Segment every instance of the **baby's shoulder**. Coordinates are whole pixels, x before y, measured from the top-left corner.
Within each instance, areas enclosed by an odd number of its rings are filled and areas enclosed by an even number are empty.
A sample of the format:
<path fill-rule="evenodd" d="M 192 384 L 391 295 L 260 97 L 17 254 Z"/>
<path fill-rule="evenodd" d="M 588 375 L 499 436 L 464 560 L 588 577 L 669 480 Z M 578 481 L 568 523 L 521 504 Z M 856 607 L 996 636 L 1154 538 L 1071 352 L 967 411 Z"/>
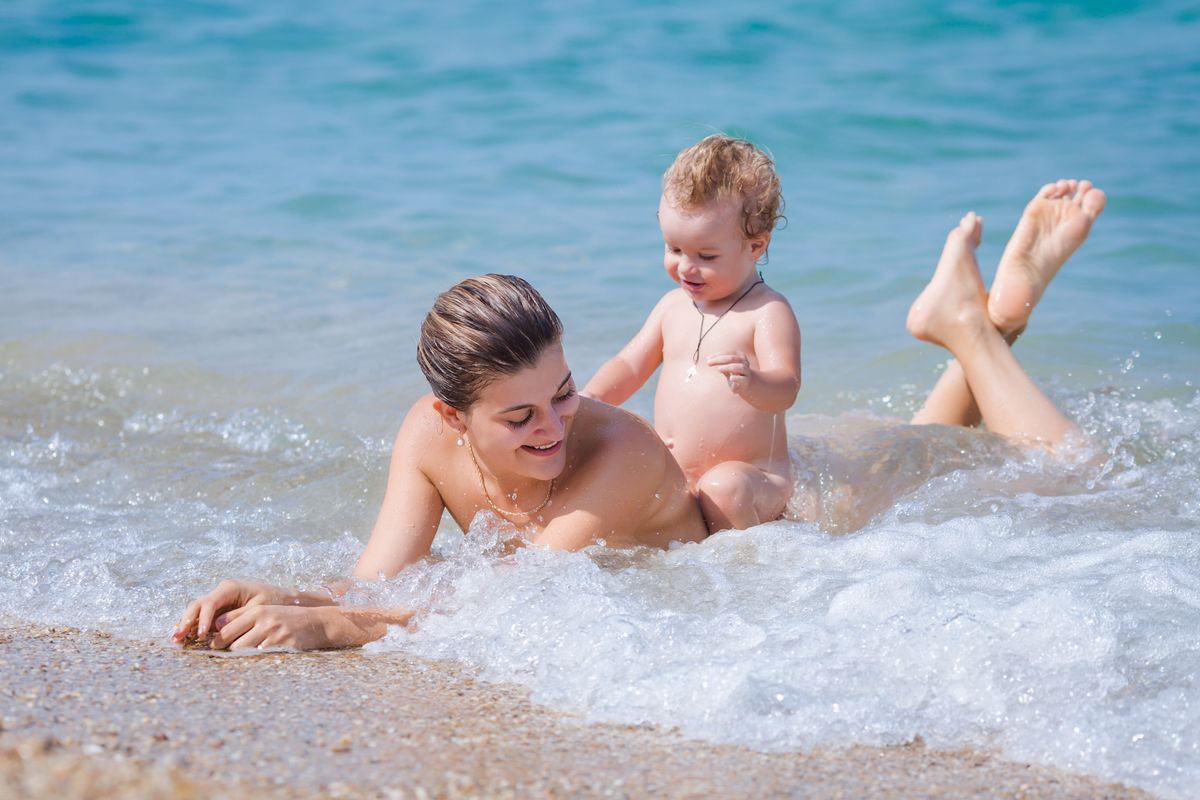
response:
<path fill-rule="evenodd" d="M 764 285 L 764 290 L 754 308 L 764 317 L 776 317 L 783 316 L 794 321 L 796 317 L 791 305 L 786 296 L 769 286 Z"/>
<path fill-rule="evenodd" d="M 790 303 L 785 295 L 768 285 L 764 284 L 762 293 L 760 299 L 759 305 L 766 306 L 780 304 L 790 310 L 791 308 Z"/>

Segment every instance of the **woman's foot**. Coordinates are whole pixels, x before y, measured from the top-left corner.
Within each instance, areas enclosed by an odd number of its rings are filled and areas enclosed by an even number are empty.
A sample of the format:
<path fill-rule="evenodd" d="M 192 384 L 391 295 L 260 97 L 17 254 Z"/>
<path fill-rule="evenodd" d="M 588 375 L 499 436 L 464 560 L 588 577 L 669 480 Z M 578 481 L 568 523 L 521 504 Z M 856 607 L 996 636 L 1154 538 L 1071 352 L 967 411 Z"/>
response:
<path fill-rule="evenodd" d="M 911 306 L 907 321 L 907 330 L 918 339 L 945 346 L 949 339 L 960 332 L 992 326 L 985 307 L 987 297 L 979 271 L 975 253 L 980 241 L 982 230 L 982 219 L 970 211 L 948 235 L 944 249 L 930 282 Z"/>
<path fill-rule="evenodd" d="M 1051 280 L 1070 256 L 1087 238 L 1091 225 L 1103 210 L 1106 202 L 1105 193 L 1090 182 L 1065 179 L 1043 186 L 1027 206 L 1002 256 L 987 302 L 987 312 L 992 322 L 1006 337 L 1020 331 Z"/>

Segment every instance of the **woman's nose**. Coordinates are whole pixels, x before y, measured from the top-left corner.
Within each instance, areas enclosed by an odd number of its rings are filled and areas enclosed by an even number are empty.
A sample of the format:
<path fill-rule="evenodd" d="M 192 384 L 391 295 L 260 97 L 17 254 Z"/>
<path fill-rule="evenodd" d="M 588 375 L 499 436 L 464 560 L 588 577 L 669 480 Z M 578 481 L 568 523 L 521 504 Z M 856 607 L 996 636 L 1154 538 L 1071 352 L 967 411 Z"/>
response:
<path fill-rule="evenodd" d="M 565 426 L 563 420 L 563 416 L 552 406 L 548 413 L 543 418 L 542 432 L 547 436 L 556 440 L 562 437 L 565 430 Z"/>

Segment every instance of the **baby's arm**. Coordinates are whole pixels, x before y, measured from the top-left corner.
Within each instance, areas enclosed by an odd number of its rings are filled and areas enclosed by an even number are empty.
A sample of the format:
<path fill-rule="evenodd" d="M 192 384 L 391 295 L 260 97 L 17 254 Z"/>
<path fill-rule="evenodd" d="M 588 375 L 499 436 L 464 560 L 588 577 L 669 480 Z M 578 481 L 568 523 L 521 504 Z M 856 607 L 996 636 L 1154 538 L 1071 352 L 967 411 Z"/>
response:
<path fill-rule="evenodd" d="M 747 354 L 739 352 L 713 354 L 705 362 L 725 375 L 731 390 L 759 410 L 770 412 L 786 411 L 794 403 L 801 384 L 801 338 L 797 319 L 786 301 L 781 298 L 769 302 L 756 322 L 754 336 L 754 350 L 758 363 L 758 369 L 751 369 Z"/>
<path fill-rule="evenodd" d="M 604 364 L 587 384 L 580 394 L 614 405 L 619 405 L 625 401 L 647 381 L 661 363 L 663 347 L 662 324 L 663 306 L 666 301 L 665 296 L 652 311 L 641 329 L 619 353 Z"/>

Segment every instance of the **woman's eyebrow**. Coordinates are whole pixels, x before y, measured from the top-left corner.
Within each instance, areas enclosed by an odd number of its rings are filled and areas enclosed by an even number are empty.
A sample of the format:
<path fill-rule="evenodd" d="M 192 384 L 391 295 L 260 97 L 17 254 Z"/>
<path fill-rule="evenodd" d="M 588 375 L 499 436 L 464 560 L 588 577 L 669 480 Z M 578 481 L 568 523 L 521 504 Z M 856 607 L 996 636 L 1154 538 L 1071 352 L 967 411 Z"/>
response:
<path fill-rule="evenodd" d="M 528 403 L 522 403 L 501 410 L 495 413 L 503 414 L 518 410 L 529 408 L 533 407 L 534 404 Z M 561 390 L 572 378 L 572 373 L 569 371 L 566 376 L 559 385 L 557 391 Z"/>

